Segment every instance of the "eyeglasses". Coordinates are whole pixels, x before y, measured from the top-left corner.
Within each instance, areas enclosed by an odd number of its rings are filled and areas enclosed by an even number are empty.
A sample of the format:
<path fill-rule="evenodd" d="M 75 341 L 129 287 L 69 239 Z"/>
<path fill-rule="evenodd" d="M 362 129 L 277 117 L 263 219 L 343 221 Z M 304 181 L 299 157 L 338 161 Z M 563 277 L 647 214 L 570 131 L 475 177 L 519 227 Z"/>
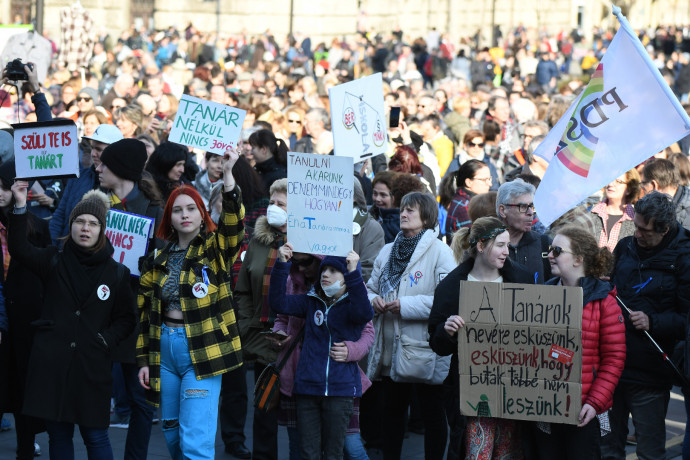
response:
<path fill-rule="evenodd" d="M 485 182 L 487 185 L 491 185 L 492 183 L 492 177 L 480 178 L 476 177 L 478 178 L 474 178 L 471 180 L 476 180 Z"/>
<path fill-rule="evenodd" d="M 86 226 L 90 228 L 97 228 L 101 226 L 100 222 L 96 221 L 90 221 L 79 218 L 78 218 L 74 220 L 74 224 L 75 224 L 80 227 L 84 227 Z"/>
<path fill-rule="evenodd" d="M 533 202 L 528 204 L 524 203 L 520 203 L 518 204 L 507 204 L 504 206 L 512 207 L 516 207 L 520 213 L 526 213 L 529 208 L 533 211 L 535 210 Z"/>
<path fill-rule="evenodd" d="M 574 254 L 573 252 L 565 250 L 559 246 L 549 246 L 547 251 L 546 254 L 548 257 L 548 254 L 553 252 L 554 258 L 560 257 L 561 253 L 567 253 Z"/>
<path fill-rule="evenodd" d="M 468 142 L 468 146 L 471 147 L 478 147 L 483 148 L 485 144 L 483 142 L 481 143 Z"/>
<path fill-rule="evenodd" d="M 90 97 L 89 97 L 80 96 L 76 98 L 77 102 L 86 101 L 84 102 L 89 102 L 93 99 Z"/>

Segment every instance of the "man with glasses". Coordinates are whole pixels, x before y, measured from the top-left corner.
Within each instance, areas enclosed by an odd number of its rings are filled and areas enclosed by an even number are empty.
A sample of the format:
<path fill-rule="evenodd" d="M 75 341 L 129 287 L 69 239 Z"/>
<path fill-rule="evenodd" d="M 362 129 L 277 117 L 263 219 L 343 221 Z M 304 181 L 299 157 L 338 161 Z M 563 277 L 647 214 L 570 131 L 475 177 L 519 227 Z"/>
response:
<path fill-rule="evenodd" d="M 536 220 L 533 201 L 535 190 L 534 186 L 519 179 L 500 185 L 497 196 L 496 210 L 498 217 L 503 220 L 507 227 L 510 237 L 509 256 L 512 261 L 530 272 L 534 278 L 535 284 L 542 284 L 551 277 L 551 271 L 548 259 L 542 257 L 542 253 L 547 253 L 551 240 L 547 235 L 540 235 L 531 230 Z"/>
<path fill-rule="evenodd" d="M 676 219 L 680 222 L 683 227 L 690 229 L 690 189 L 686 186 L 681 185 L 679 172 L 675 165 L 670 161 L 665 159 L 653 159 L 646 163 L 641 173 L 641 186 L 645 193 L 655 190 L 670 196 L 676 207 Z"/>
<path fill-rule="evenodd" d="M 627 356 L 622 375 L 614 393 L 612 409 L 610 413 L 611 433 L 602 438 L 601 454 L 603 460 L 624 459 L 629 415 L 632 415 L 637 441 L 636 456 L 645 459 L 665 459 L 665 444 L 666 440 L 665 419 L 672 384 L 677 381 L 671 367 L 664 362 L 664 357 L 652 344 L 645 332 L 649 334 L 667 354 L 671 355 L 676 344 L 685 337 L 687 315 L 690 308 L 690 233 L 676 221 L 675 206 L 668 196 L 653 190 L 635 204 L 634 235 L 621 239 L 614 250 L 615 266 L 611 277 L 620 299 L 632 312 L 628 314 L 624 309 L 620 321 L 625 321 Z"/>

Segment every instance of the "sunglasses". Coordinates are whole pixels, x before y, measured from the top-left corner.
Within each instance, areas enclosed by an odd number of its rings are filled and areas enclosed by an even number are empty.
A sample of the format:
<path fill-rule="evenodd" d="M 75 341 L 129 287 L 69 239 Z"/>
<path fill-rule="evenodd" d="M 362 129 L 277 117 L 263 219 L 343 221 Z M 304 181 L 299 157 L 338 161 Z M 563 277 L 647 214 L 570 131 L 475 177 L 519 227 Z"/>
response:
<path fill-rule="evenodd" d="M 483 148 L 485 144 L 483 143 L 479 143 L 469 142 L 468 145 L 470 147 L 481 147 Z"/>
<path fill-rule="evenodd" d="M 77 102 L 79 102 L 83 101 L 88 102 L 92 100 L 92 99 L 93 98 L 89 97 L 80 96 L 76 98 Z"/>
<path fill-rule="evenodd" d="M 293 258 L 292 261 L 293 264 L 299 267 L 307 267 L 311 265 L 314 261 L 314 260 L 313 256 L 309 258 L 300 260 L 298 259 Z"/>
<path fill-rule="evenodd" d="M 549 253 L 553 252 L 555 258 L 559 257 L 562 253 L 567 253 L 574 254 L 573 252 L 564 250 L 564 249 L 559 246 L 549 246 L 547 252 L 543 254 L 542 255 L 543 258 L 547 258 Z"/>

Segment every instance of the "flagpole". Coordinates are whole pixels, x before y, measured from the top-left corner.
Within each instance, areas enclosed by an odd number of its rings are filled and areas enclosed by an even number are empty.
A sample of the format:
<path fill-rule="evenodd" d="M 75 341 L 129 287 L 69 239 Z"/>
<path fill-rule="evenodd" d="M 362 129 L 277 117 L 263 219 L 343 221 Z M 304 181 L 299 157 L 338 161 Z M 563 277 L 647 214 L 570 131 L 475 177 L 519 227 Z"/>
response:
<path fill-rule="evenodd" d="M 643 329 L 642 331 L 646 336 L 648 340 L 651 344 L 661 355 L 664 361 L 670 366 L 682 383 L 681 387 L 690 388 L 690 383 L 683 373 L 676 366 L 668 355 L 658 344 L 652 337 L 649 332 Z M 621 306 L 628 312 L 629 316 L 632 312 L 625 304 L 617 294 L 616 298 L 620 306 Z"/>
<path fill-rule="evenodd" d="M 685 123 L 687 129 L 690 129 L 690 118 L 678 99 L 672 91 L 654 63 L 652 61 L 649 54 L 640 41 L 627 19 L 622 13 L 621 8 L 612 4 L 612 12 L 617 18 L 624 32 L 629 36 L 634 47 L 636 47 L 640 55 L 674 107 Z"/>

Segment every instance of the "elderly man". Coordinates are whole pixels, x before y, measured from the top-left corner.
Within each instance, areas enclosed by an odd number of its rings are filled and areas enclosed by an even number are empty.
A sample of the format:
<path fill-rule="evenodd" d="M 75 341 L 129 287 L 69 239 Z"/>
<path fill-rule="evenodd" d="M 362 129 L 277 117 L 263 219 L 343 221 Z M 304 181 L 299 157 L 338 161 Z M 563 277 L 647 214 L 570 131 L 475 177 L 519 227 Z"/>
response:
<path fill-rule="evenodd" d="M 690 232 L 677 223 L 674 203 L 665 194 L 653 191 L 635 203 L 635 234 L 620 240 L 614 251 L 615 263 L 612 278 L 621 299 L 632 312 L 625 315 L 627 356 L 623 372 L 613 397 L 613 405 L 610 415 L 611 433 L 602 439 L 602 460 L 621 460 L 626 457 L 625 446 L 628 429 L 628 418 L 631 413 L 637 440 L 636 452 L 639 459 L 665 459 L 665 418 L 674 377 L 673 371 L 664 361 L 662 353 L 655 349 L 643 332 L 648 333 L 669 356 L 677 343 L 685 337 L 686 320 L 690 305 Z"/>
<path fill-rule="evenodd" d="M 121 98 L 131 102 L 131 93 L 134 86 L 134 80 L 131 74 L 123 73 L 117 77 L 113 87 L 101 100 L 101 105 L 106 109 L 110 110 L 113 100 L 117 98 Z"/>
<path fill-rule="evenodd" d="M 670 196 L 676 208 L 676 218 L 684 228 L 690 228 L 690 188 L 680 184 L 680 178 L 679 173 L 676 167 L 671 161 L 663 159 L 653 159 L 646 164 L 641 173 L 641 185 L 646 194 L 655 190 Z"/>
<path fill-rule="evenodd" d="M 542 253 L 547 254 L 551 239 L 546 235 L 541 235 L 531 231 L 536 219 L 533 201 L 535 190 L 534 186 L 519 179 L 515 180 L 504 184 L 498 189 L 496 208 L 497 216 L 504 221 L 510 235 L 509 256 L 512 261 L 526 269 L 533 275 L 536 284 L 542 284 L 551 277 L 550 263 L 547 258 L 542 257 Z"/>
<path fill-rule="evenodd" d="M 296 143 L 295 148 L 296 152 L 314 153 L 328 155 L 333 148 L 333 139 L 332 134 L 329 130 L 330 126 L 330 117 L 327 111 L 322 108 L 312 108 L 307 113 L 304 120 L 304 125 L 307 136 L 305 136 Z"/>

